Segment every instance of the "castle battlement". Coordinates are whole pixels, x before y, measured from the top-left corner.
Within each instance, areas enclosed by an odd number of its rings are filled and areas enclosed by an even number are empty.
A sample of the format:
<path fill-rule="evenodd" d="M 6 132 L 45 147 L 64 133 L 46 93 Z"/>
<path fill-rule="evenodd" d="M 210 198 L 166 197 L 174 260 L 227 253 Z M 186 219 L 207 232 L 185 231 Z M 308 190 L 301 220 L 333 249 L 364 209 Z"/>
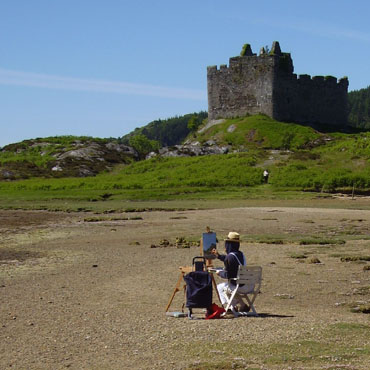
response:
<path fill-rule="evenodd" d="M 276 120 L 301 123 L 319 123 L 337 125 L 345 125 L 347 121 L 347 99 L 348 81 L 346 77 L 338 79 L 332 76 L 312 76 L 305 74 L 298 75 L 293 73 L 294 69 L 291 53 L 282 52 L 278 42 L 274 40 L 270 51 L 261 48 L 259 55 L 254 54 L 249 44 L 244 45 L 240 55 L 229 59 L 229 65 L 211 66 L 207 67 L 208 102 L 209 108 L 209 119 L 228 118 L 250 114 L 265 113 Z"/>

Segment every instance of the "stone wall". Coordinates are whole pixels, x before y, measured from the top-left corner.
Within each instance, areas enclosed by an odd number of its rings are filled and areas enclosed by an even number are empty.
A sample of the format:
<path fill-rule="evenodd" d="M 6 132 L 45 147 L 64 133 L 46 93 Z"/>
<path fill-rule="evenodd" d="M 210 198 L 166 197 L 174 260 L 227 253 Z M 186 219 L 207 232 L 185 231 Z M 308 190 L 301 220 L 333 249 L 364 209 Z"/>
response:
<path fill-rule="evenodd" d="M 309 75 L 302 75 L 298 76 L 293 73 L 291 77 L 283 76 L 285 77 L 278 76 L 275 80 L 273 95 L 274 105 L 274 113 L 272 117 L 280 121 L 303 123 L 304 124 L 313 123 L 343 126 L 347 124 L 348 110 L 347 98 L 348 82 L 346 78 L 340 79 L 338 83 L 336 78 L 329 76 L 325 77 L 321 76 L 310 77 Z"/>
<path fill-rule="evenodd" d="M 229 58 L 229 66 L 222 65 L 218 68 L 213 66 L 207 68 L 208 99 L 208 112 L 210 120 L 235 117 L 251 114 L 263 113 L 277 120 L 290 122 L 305 123 L 316 123 L 336 125 L 347 125 L 347 97 L 348 81 L 346 77 L 337 82 L 336 78 L 330 76 L 326 77 L 318 76 L 312 78 L 308 75 L 301 75 L 297 77 L 293 72 L 293 63 L 289 53 L 282 53 L 278 42 L 274 42 L 269 54 L 262 48 L 259 56 L 253 53 L 249 45 L 244 45 L 241 56 Z"/>
<path fill-rule="evenodd" d="M 272 92 L 274 73 L 274 58 L 260 58 L 256 56 L 247 56 L 230 58 L 229 67 L 222 64 L 218 70 L 216 66 L 208 67 L 207 73 L 209 112 L 209 119 L 227 118 L 249 114 L 256 114 L 261 112 L 271 116 L 273 113 L 272 96 Z"/>

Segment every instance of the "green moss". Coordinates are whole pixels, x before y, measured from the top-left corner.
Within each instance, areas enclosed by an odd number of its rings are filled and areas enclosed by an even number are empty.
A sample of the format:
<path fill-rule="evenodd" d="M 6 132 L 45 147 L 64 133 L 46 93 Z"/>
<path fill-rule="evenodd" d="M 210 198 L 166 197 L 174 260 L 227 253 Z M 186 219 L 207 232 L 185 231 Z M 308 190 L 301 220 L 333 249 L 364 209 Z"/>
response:
<path fill-rule="evenodd" d="M 356 313 L 370 314 L 370 304 L 361 304 L 359 305 L 355 305 L 355 306 L 351 308 L 351 312 Z"/>
<path fill-rule="evenodd" d="M 305 239 L 301 240 L 299 244 L 302 245 L 324 245 L 331 244 L 338 245 L 345 244 L 346 242 L 345 240 L 331 239 L 318 239 L 314 238 L 312 239 Z"/>
<path fill-rule="evenodd" d="M 306 259 L 307 257 L 307 255 L 300 253 L 294 253 L 290 254 L 290 257 L 296 259 Z"/>
<path fill-rule="evenodd" d="M 246 56 L 247 52 L 252 49 L 251 48 L 250 44 L 246 43 L 247 44 L 244 44 L 240 53 L 240 56 Z"/>
<path fill-rule="evenodd" d="M 370 256 L 343 256 L 342 258 L 341 256 L 341 261 L 344 262 L 349 262 L 366 261 L 370 261 Z"/>

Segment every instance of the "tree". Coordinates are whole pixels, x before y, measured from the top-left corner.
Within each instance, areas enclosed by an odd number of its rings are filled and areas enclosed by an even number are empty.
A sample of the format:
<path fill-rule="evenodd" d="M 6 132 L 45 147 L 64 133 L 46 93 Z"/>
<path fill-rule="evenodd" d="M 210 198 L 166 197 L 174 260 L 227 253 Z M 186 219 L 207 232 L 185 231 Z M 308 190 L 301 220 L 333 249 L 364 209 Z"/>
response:
<path fill-rule="evenodd" d="M 158 141 L 154 140 L 149 140 L 146 136 L 142 134 L 139 134 L 134 136 L 130 137 L 129 142 L 130 146 L 131 146 L 136 150 L 139 155 L 140 158 L 143 159 L 149 153 L 153 151 L 157 151 L 158 150 L 160 146 Z"/>
<path fill-rule="evenodd" d="M 349 113 L 349 122 L 352 126 L 364 129 L 370 129 L 370 86 L 366 87 L 368 88 L 352 91 L 348 93 Z"/>
<path fill-rule="evenodd" d="M 187 124 L 187 128 L 192 132 L 196 131 L 199 126 L 202 122 L 202 121 L 197 115 L 193 115 L 189 120 Z"/>
<path fill-rule="evenodd" d="M 171 146 L 181 143 L 191 131 L 188 126 L 189 120 L 194 117 L 194 123 L 197 122 L 198 127 L 208 115 L 208 113 L 203 111 L 198 113 L 192 113 L 181 116 L 174 117 L 163 120 L 159 119 L 151 122 L 145 126 L 137 129 L 121 138 L 119 141 L 127 145 L 131 137 L 139 134 L 143 134 L 150 140 L 155 140 L 159 142 L 161 146 Z"/>

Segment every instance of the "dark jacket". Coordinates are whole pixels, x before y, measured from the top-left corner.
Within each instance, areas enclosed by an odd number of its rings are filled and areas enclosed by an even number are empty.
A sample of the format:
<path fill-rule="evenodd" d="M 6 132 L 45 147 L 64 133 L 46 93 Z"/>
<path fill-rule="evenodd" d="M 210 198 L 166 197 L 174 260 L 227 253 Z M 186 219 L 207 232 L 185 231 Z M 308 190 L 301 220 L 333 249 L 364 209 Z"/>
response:
<path fill-rule="evenodd" d="M 224 271 L 219 272 L 219 276 L 226 279 L 236 278 L 238 272 L 239 260 L 242 264 L 246 264 L 245 258 L 242 252 L 239 251 L 240 243 L 232 241 L 225 241 L 225 248 L 228 255 L 219 255 L 218 258 L 224 262 Z M 232 252 L 234 254 L 229 254 Z"/>

